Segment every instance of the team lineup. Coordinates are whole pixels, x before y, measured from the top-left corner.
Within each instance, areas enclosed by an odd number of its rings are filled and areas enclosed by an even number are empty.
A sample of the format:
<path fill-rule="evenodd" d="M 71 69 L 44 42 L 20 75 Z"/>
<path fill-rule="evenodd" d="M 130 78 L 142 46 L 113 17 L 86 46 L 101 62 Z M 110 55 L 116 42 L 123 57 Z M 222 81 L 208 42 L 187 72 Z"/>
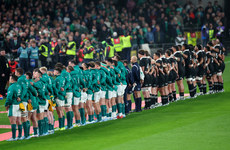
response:
<path fill-rule="evenodd" d="M 200 95 L 207 94 L 211 94 L 224 91 L 222 74 L 225 68 L 224 59 L 224 55 L 225 49 L 218 39 L 210 42 L 204 48 L 200 45 L 194 46 L 185 44 L 171 47 L 165 51 L 159 50 L 151 56 L 149 52 L 145 50 L 139 50 L 137 56 L 131 56 L 131 66 L 128 64 L 129 60 L 121 61 L 118 55 L 101 62 L 92 62 L 82 63 L 80 67 L 75 60 L 70 60 L 67 67 L 60 63 L 56 64 L 53 72 L 48 71 L 46 67 L 37 68 L 30 72 L 23 73 L 23 69 L 17 68 L 14 74 L 10 76 L 10 86 L 8 89 L 5 105 L 11 125 L 12 133 L 12 138 L 8 141 L 20 140 L 52 134 L 57 130 L 62 130 L 93 123 L 117 119 L 121 119 L 131 112 L 131 96 L 133 95 L 135 102 L 135 112 L 142 111 L 141 103 L 142 105 L 141 91 L 145 101 L 145 105 L 144 109 L 152 109 L 156 107 L 168 105 L 170 102 L 174 102 L 178 100 L 184 100 L 184 85 L 183 81 L 185 77 L 189 91 L 189 98 L 194 98 Z M 54 130 L 54 108 L 58 115 L 59 127 Z M 33 136 L 30 135 L 30 126 L 31 122 L 33 126 Z M 178 87 L 179 98 L 176 97 L 176 87 L 176 83 Z M 158 92 L 160 93 L 161 101 L 158 101 Z M 65 118 L 67 118 L 67 126 L 65 126 Z M 16 137 L 16 130 L 18 130 L 18 137 Z M 207 93 L 207 84 L 209 90 Z M 24 130 L 24 136 L 21 135 Z M 199 89 L 199 94 L 196 90 Z"/>

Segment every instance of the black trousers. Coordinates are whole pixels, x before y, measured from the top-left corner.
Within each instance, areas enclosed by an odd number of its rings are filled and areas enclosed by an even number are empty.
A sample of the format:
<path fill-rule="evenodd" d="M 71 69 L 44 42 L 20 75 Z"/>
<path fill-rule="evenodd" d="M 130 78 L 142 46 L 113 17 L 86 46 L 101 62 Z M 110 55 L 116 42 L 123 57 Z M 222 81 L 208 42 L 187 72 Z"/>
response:
<path fill-rule="evenodd" d="M 6 90 L 5 89 L 8 79 L 5 77 L 0 77 L 0 94 L 4 96 L 6 95 Z"/>
<path fill-rule="evenodd" d="M 46 57 L 42 55 L 40 57 L 41 65 L 47 67 L 48 67 L 47 57 Z"/>

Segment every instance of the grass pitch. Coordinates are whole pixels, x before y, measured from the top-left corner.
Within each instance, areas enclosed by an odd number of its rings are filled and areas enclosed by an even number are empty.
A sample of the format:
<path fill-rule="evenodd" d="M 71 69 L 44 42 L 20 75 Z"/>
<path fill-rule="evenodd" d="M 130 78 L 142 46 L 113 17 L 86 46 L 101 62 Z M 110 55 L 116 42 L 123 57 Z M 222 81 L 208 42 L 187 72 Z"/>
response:
<path fill-rule="evenodd" d="M 119 149 L 123 150 L 132 149 L 165 149 L 176 150 L 181 149 L 192 150 L 196 149 L 209 150 L 215 149 L 220 150 L 225 150 L 230 149 L 230 108 L 229 110 L 230 102 L 230 67 L 229 63 L 230 57 L 226 57 L 226 69 L 224 75 L 224 84 L 225 92 L 212 95 L 199 96 L 198 98 L 173 103 L 167 106 L 132 114 L 123 119 L 89 125 L 68 130 L 55 132 L 55 134 L 43 137 L 20 141 L 10 142 L 5 142 L 7 141 L 0 142 L 0 149 L 14 150 L 21 149 L 34 149 L 32 150 L 41 149 L 88 149 L 110 149 L 115 150 Z"/>

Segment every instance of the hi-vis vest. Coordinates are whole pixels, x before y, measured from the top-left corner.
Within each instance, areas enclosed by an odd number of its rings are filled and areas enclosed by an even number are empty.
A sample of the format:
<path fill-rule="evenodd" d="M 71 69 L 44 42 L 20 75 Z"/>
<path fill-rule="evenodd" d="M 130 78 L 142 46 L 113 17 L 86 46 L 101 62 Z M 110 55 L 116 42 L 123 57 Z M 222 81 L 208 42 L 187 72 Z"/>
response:
<path fill-rule="evenodd" d="M 215 40 L 216 39 L 214 34 L 214 30 L 212 29 L 210 30 L 209 31 L 209 40 Z"/>
<path fill-rule="evenodd" d="M 110 45 L 107 45 L 105 49 L 105 50 L 104 54 L 106 58 L 107 54 L 108 50 L 109 50 L 108 58 L 112 58 L 114 55 L 114 47 Z"/>
<path fill-rule="evenodd" d="M 84 55 L 84 59 L 93 59 L 94 57 L 94 49 L 93 51 Z M 94 48 L 93 46 L 89 46 L 88 48 L 87 46 L 87 50 L 89 50 L 91 48 L 95 49 Z"/>
<path fill-rule="evenodd" d="M 76 43 L 73 41 L 69 42 L 68 43 L 68 47 L 69 47 L 73 44 L 75 45 L 71 48 L 73 49 L 68 49 L 66 53 L 68 55 L 76 55 Z"/>
<path fill-rule="evenodd" d="M 113 38 L 111 39 L 114 46 L 116 52 L 121 52 L 122 50 L 122 45 L 120 37 L 119 37 L 115 39 Z"/>
<path fill-rule="evenodd" d="M 48 57 L 48 47 L 43 44 L 39 47 L 39 51 L 43 50 L 42 49 L 43 46 L 45 48 L 45 52 L 42 52 L 41 55 L 45 56 L 43 57 Z"/>
<path fill-rule="evenodd" d="M 53 55 L 55 47 L 56 47 L 58 43 L 56 42 L 52 42 L 54 41 L 50 42 L 51 48 L 50 55 Z"/>
<path fill-rule="evenodd" d="M 122 37 L 122 40 L 123 46 L 121 47 L 126 48 L 131 48 L 131 36 L 127 36 L 125 37 L 126 36 Z"/>
<path fill-rule="evenodd" d="M 190 32 L 187 33 L 188 44 L 190 44 L 194 46 L 198 45 L 197 44 L 197 35 L 198 34 L 194 33 L 196 35 L 193 36 L 192 37 Z"/>

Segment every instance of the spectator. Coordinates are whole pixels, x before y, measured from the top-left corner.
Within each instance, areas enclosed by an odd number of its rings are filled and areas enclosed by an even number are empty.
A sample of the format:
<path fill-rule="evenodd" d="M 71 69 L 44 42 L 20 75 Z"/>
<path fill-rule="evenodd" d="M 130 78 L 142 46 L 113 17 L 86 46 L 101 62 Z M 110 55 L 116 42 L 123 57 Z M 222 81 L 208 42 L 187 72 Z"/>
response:
<path fill-rule="evenodd" d="M 152 32 L 150 27 L 148 27 L 148 30 L 146 35 L 146 39 L 149 44 L 153 44 L 154 42 L 154 36 L 153 32 Z"/>
<path fill-rule="evenodd" d="M 202 26 L 201 30 L 201 34 L 202 44 L 204 46 L 206 46 L 208 41 L 209 37 L 208 25 L 206 22 L 206 24 Z"/>
<path fill-rule="evenodd" d="M 225 27 L 224 27 L 222 22 L 220 20 L 219 25 L 217 28 L 217 32 L 216 37 L 220 40 L 221 44 L 223 41 L 224 33 Z"/>
<path fill-rule="evenodd" d="M 25 42 L 23 42 L 25 41 L 21 42 L 21 46 L 17 51 L 19 58 L 19 63 L 20 67 L 25 71 L 23 72 L 27 72 L 28 70 L 28 62 L 29 64 L 28 60 L 29 56 L 29 51 L 28 47 L 27 47 Z"/>
<path fill-rule="evenodd" d="M 31 45 L 29 49 L 29 59 L 30 57 L 29 64 L 29 68 L 31 69 L 28 69 L 32 72 L 35 68 L 38 68 L 38 62 L 39 54 L 39 50 L 37 46 L 36 47 L 36 42 L 37 41 L 33 40 L 31 41 Z"/>
<path fill-rule="evenodd" d="M 6 96 L 6 94 L 5 96 L 6 92 L 5 88 L 8 80 L 9 80 L 10 70 L 8 62 L 5 56 L 5 54 L 6 54 L 4 49 L 1 49 L 0 52 L 0 97 Z"/>
<path fill-rule="evenodd" d="M 154 37 L 155 43 L 160 44 L 164 42 L 164 34 L 161 30 L 159 25 L 156 25 L 156 31 L 154 33 Z"/>
<path fill-rule="evenodd" d="M 12 40 L 10 41 L 10 45 L 11 53 L 14 58 L 17 58 L 18 57 L 17 53 L 18 49 L 19 48 L 21 43 L 17 36 L 18 35 L 14 35 Z"/>

